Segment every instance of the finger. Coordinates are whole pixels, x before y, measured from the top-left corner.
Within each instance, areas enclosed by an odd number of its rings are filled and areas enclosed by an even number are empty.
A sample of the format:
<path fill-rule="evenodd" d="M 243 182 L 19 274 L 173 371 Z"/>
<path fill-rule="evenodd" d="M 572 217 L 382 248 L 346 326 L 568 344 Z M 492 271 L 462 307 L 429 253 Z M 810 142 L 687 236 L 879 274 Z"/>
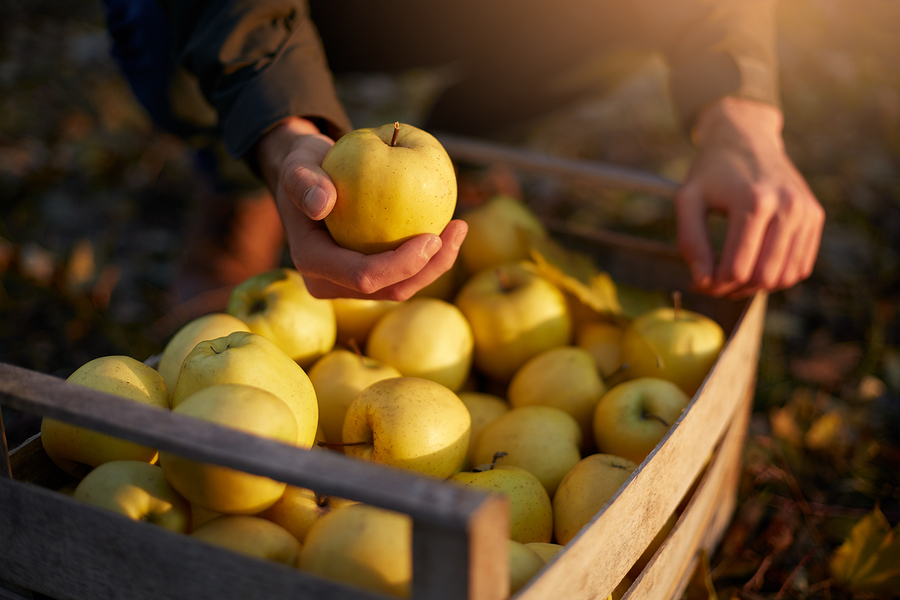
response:
<path fill-rule="evenodd" d="M 442 245 L 440 249 L 425 266 L 415 275 L 406 280 L 385 288 L 384 292 L 388 294 L 389 299 L 400 300 L 406 300 L 423 288 L 432 283 L 452 267 L 458 256 L 459 250 L 467 233 L 468 225 L 463 220 L 455 220 L 450 222 L 441 235 Z"/>
<path fill-rule="evenodd" d="M 774 198 L 762 198 L 754 203 L 741 203 L 741 205 L 753 204 L 755 209 L 748 211 L 740 210 L 728 215 L 728 226 L 722 252 L 714 281 L 710 288 L 710 294 L 717 296 L 727 295 L 748 282 L 752 276 L 770 223 L 772 219 Z"/>
<path fill-rule="evenodd" d="M 327 140 L 313 139 L 304 147 L 295 150 L 287 157 L 282 173 L 282 184 L 287 195 L 298 209 L 310 218 L 316 220 L 322 220 L 331 210 L 337 195 L 333 182 L 321 168 L 321 163 L 329 147 Z"/>
<path fill-rule="evenodd" d="M 679 249 L 692 274 L 692 284 L 696 290 L 705 290 L 711 282 L 714 264 L 713 253 L 709 240 L 706 225 L 707 208 L 702 198 L 701 189 L 686 184 L 679 192 L 676 198 L 676 211 L 677 237 Z"/>

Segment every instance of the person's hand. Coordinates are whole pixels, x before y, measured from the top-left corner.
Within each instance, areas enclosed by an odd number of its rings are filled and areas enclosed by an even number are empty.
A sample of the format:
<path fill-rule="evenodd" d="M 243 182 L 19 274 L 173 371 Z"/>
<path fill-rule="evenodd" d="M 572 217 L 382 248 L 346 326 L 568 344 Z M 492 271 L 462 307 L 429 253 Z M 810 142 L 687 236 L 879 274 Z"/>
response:
<path fill-rule="evenodd" d="M 694 290 L 714 296 L 745 297 L 759 290 L 773 291 L 788 288 L 807 278 L 812 272 L 818 252 L 825 215 L 823 209 L 787 155 L 781 138 L 782 114 L 776 106 L 729 96 L 703 110 L 694 133 L 698 154 L 676 198 L 677 233 L 679 249 L 691 270 Z M 705 225 L 709 211 L 724 213 L 728 222 L 724 243 L 717 265 Z"/>
<path fill-rule="evenodd" d="M 395 250 L 372 255 L 366 255 L 340 247 L 334 241 L 322 222 L 334 205 L 336 193 L 333 183 L 320 166 L 334 141 L 319 132 L 311 122 L 301 118 L 290 118 L 280 123 L 259 141 L 257 153 L 261 173 L 271 189 L 284 225 L 292 261 L 305 280 L 311 294 L 320 298 L 335 298 L 339 297 L 404 300 L 432 282 L 452 266 L 467 231 L 467 225 L 461 220 L 452 220 L 440 235 L 424 234 L 407 241 Z"/>

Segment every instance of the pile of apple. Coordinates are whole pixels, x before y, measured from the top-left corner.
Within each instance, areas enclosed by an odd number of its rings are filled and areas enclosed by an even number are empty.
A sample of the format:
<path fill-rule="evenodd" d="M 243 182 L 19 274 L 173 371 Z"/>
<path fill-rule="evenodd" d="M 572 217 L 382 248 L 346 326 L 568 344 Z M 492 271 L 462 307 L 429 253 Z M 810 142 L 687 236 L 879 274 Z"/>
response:
<path fill-rule="evenodd" d="M 461 485 L 506 494 L 510 502 L 509 549 L 511 592 L 520 588 L 591 520 L 667 433 L 714 364 L 725 339 L 721 328 L 711 319 L 675 305 L 627 316 L 615 300 L 615 286 L 599 269 L 580 279 L 565 268 L 570 255 L 551 240 L 538 218 L 519 200 L 499 195 L 461 215 L 470 228 L 454 268 L 409 301 L 314 299 L 297 270 L 282 268 L 251 278 L 234 289 L 226 312 L 209 314 L 187 323 L 167 341 L 156 368 L 129 356 L 104 356 L 85 364 L 68 379 L 75 383 L 303 448 L 339 453 Z M 412 568 L 411 522 L 408 516 L 222 467 L 201 463 L 46 418 L 40 436 L 49 458 L 79 480 L 73 497 L 236 551 L 287 564 L 324 577 L 403 597 L 409 594 Z M 365 164 L 364 149 L 330 173 L 342 199 L 372 188 L 354 185 L 353 161 Z M 422 131 L 385 126 L 378 135 L 387 147 L 438 143 Z M 402 241 L 414 233 L 392 229 L 389 217 L 383 236 Z M 455 201 L 455 175 L 435 169 Z M 351 225 L 328 224 L 350 240 L 359 233 Z M 430 225 L 441 231 L 449 215 Z"/>

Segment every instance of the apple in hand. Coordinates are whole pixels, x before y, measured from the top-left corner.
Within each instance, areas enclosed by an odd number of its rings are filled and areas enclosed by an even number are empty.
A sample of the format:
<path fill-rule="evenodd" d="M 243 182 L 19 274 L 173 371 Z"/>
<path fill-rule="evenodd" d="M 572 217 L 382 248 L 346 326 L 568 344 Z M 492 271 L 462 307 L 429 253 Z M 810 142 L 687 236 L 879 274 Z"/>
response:
<path fill-rule="evenodd" d="M 332 580 L 406 599 L 410 595 L 412 572 L 412 521 L 408 515 L 358 503 L 335 509 L 317 520 L 308 533 L 300 555 L 299 569 Z"/>
<path fill-rule="evenodd" d="M 339 138 L 323 160 L 322 168 L 334 183 L 337 195 L 333 209 L 324 219 L 325 225 L 338 245 L 365 254 L 373 254 L 395 249 L 411 238 L 428 232 L 439 236 L 453 216 L 457 198 L 457 184 L 454 166 L 442 145 L 428 132 L 407 124 L 393 123 L 374 128 L 357 129 Z"/>
<path fill-rule="evenodd" d="M 295 567 L 298 561 L 302 545 L 292 534 L 282 527 L 272 522 L 255 516 L 245 515 L 223 515 L 206 522 L 190 533 L 190 537 L 246 555 Z"/>
<path fill-rule="evenodd" d="M 316 393 L 319 415 L 319 424 L 323 432 L 326 444 L 341 444 L 343 425 L 347 409 L 360 392 L 374 382 L 389 378 L 400 377 L 401 373 L 395 368 L 380 361 L 345 349 L 335 349 L 316 362 L 308 373 Z"/>
<path fill-rule="evenodd" d="M 409 470 L 442 479 L 454 473 L 465 457 L 470 434 L 470 416 L 465 406 L 456 394 L 446 387 L 427 379 L 412 377 L 400 377 L 377 381 L 360 392 L 347 411 L 343 428 L 344 452 L 349 456 Z"/>
<path fill-rule="evenodd" d="M 43 418 L 41 424 L 41 440 L 44 449 L 53 462 L 66 472 L 78 478 L 83 477 L 90 468 L 114 460 L 135 460 L 150 463 L 156 460 L 157 450 L 136 443 L 50 418 Z M 148 406 L 167 410 L 169 406 L 169 396 L 163 377 L 153 368 L 131 357 L 114 355 L 93 359 L 79 368 L 68 377 L 68 382 L 121 397 L 126 401 L 138 402 Z"/>
<path fill-rule="evenodd" d="M 521 543 L 538 542 L 550 542 L 553 533 L 551 500 L 541 482 L 531 473 L 519 467 L 492 463 L 479 466 L 470 471 L 458 472 L 451 476 L 448 481 L 462 486 L 506 495 L 509 501 L 510 521 L 509 538 Z"/>
<path fill-rule="evenodd" d="M 569 344 L 572 332 L 572 325 L 565 295 L 553 284 L 527 267 L 525 262 L 512 262 L 476 273 L 463 286 L 454 301 L 471 324 L 474 338 L 474 365 L 485 374 L 497 380 L 506 381 L 530 358 L 543 351 Z"/>
<path fill-rule="evenodd" d="M 642 377 L 657 377 L 673 381 L 691 397 L 695 394 L 717 359 L 724 345 L 725 337 L 721 326 L 709 317 L 678 308 L 660 308 L 641 315 L 629 324 L 622 337 L 621 356 L 624 367 L 623 375 L 627 380 Z"/>
<path fill-rule="evenodd" d="M 272 479 L 221 466 L 191 460 L 169 452 L 160 452 L 159 462 L 170 484 L 192 503 L 217 512 L 233 514 L 255 514 L 274 504 L 284 493 L 287 484 Z M 292 445 L 297 444 L 297 425 L 290 408 L 284 400 L 261 388 L 239 384 L 222 384 L 203 388 L 187 398 L 172 410 L 177 413 L 216 423 L 222 426 Z"/>
<path fill-rule="evenodd" d="M 559 485 L 553 500 L 554 526 L 555 539 L 559 543 L 565 545 L 573 538 L 616 493 L 637 467 L 635 463 L 624 458 L 607 454 L 592 454 L 579 461 L 565 476 Z"/>
<path fill-rule="evenodd" d="M 581 458 L 581 428 L 573 417 L 564 411 L 554 407 L 536 405 L 510 409 L 483 428 L 476 441 L 474 459 L 476 465 L 493 462 L 496 453 L 505 451 L 506 455 L 498 460 L 498 464 L 518 466 L 527 470 L 538 478 L 551 498 L 563 477 Z"/>
<path fill-rule="evenodd" d="M 471 327 L 462 312 L 454 304 L 435 298 L 414 298 L 403 303 L 382 317 L 371 330 L 366 347 L 366 355 L 399 369 L 403 376 L 425 378 L 436 382 L 454 391 L 460 389 L 468 377 L 472 365 L 473 339 Z"/>
<path fill-rule="evenodd" d="M 676 385 L 668 380 L 651 377 L 643 377 L 616 385 L 605 394 L 597 405 L 593 418 L 594 437 L 599 451 L 623 457 L 640 464 L 666 434 L 690 402 L 690 398 Z"/>
<path fill-rule="evenodd" d="M 335 298 L 331 300 L 334 309 L 337 333 L 336 338 L 336 344 L 348 347 L 353 343 L 363 348 L 372 328 L 377 321 L 388 312 L 398 306 L 401 302 L 389 300 L 379 300 L 359 298 Z"/>
<path fill-rule="evenodd" d="M 461 466 L 460 470 L 469 470 L 473 465 L 475 441 L 484 427 L 502 414 L 510 410 L 510 406 L 507 401 L 495 395 L 487 393 L 474 391 L 463 391 L 458 393 L 460 399 L 468 409 L 471 420 L 471 430 L 466 459 Z"/>
<path fill-rule="evenodd" d="M 186 533 L 191 522 L 190 504 L 168 483 L 160 466 L 140 461 L 120 460 L 103 463 L 88 473 L 75 489 L 73 497 L 84 502 L 124 515 L 135 521 L 145 521 L 175 532 Z"/>
<path fill-rule="evenodd" d="M 563 410 L 575 418 L 581 428 L 583 449 L 593 445 L 593 411 L 607 389 L 589 352 L 577 346 L 563 346 L 547 350 L 529 359 L 515 374 L 510 382 L 507 394 L 510 404 L 514 407 L 539 405 L 552 406 Z"/>
<path fill-rule="evenodd" d="M 177 378 L 184 360 L 199 342 L 226 336 L 237 331 L 250 331 L 249 327 L 241 320 L 236 317 L 226 313 L 210 313 L 191 320 L 180 328 L 168 341 L 160 357 L 160 361 L 157 369 L 164 379 L 171 401 L 177 382 Z"/>
<path fill-rule="evenodd" d="M 197 345 L 184 360 L 173 397 L 173 407 L 177 408 L 185 399 L 201 389 L 215 384 L 243 384 L 261 388 L 284 400 L 292 409 L 298 429 L 297 445 L 308 448 L 314 443 L 318 422 L 318 407 L 315 390 L 305 371 L 273 342 L 262 335 L 245 332 L 236 332 L 225 337 L 217 338 Z"/>
<path fill-rule="evenodd" d="M 227 312 L 245 322 L 251 331 L 269 339 L 302 367 L 306 368 L 334 347 L 336 336 L 336 324 L 333 306 L 331 300 L 314 298 L 309 292 L 302 275 L 294 268 L 279 268 L 250 277 L 234 288 L 229 299 Z"/>
<path fill-rule="evenodd" d="M 289 531 L 296 539 L 303 543 L 313 524 L 320 518 L 329 512 L 339 507 L 355 503 L 355 501 L 345 499 L 334 496 L 322 496 L 309 489 L 296 486 L 288 485 L 284 493 L 277 502 L 256 516 L 263 518 L 277 524 Z"/>
<path fill-rule="evenodd" d="M 466 270 L 470 274 L 506 263 L 530 258 L 531 237 L 547 237 L 547 232 L 537 215 L 523 202 L 511 196 L 499 194 L 491 197 L 482 204 L 463 213 L 461 217 L 468 225 L 468 233 L 459 250 L 459 257 Z"/>

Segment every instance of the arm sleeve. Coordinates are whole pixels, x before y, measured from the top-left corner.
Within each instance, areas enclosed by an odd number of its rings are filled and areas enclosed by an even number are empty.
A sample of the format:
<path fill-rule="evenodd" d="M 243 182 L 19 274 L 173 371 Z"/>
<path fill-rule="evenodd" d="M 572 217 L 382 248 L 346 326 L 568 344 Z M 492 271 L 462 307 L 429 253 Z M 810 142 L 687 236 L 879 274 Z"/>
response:
<path fill-rule="evenodd" d="M 259 138 L 279 121 L 290 116 L 301 116 L 314 120 L 324 132 L 336 138 L 351 129 L 349 120 L 337 97 L 332 76 L 316 29 L 310 18 L 307 2 L 299 0 L 160 0 L 168 17 L 179 62 L 196 76 L 204 95 L 217 112 L 219 128 L 226 148 L 235 159 L 245 157 Z"/>
<path fill-rule="evenodd" d="M 731 95 L 779 105 L 776 40 L 775 0 L 668 0 L 664 2 L 640 0 L 640 9 L 652 35 L 666 56 L 671 68 L 670 93 L 684 125 L 690 131 L 704 106 L 722 97 Z"/>

